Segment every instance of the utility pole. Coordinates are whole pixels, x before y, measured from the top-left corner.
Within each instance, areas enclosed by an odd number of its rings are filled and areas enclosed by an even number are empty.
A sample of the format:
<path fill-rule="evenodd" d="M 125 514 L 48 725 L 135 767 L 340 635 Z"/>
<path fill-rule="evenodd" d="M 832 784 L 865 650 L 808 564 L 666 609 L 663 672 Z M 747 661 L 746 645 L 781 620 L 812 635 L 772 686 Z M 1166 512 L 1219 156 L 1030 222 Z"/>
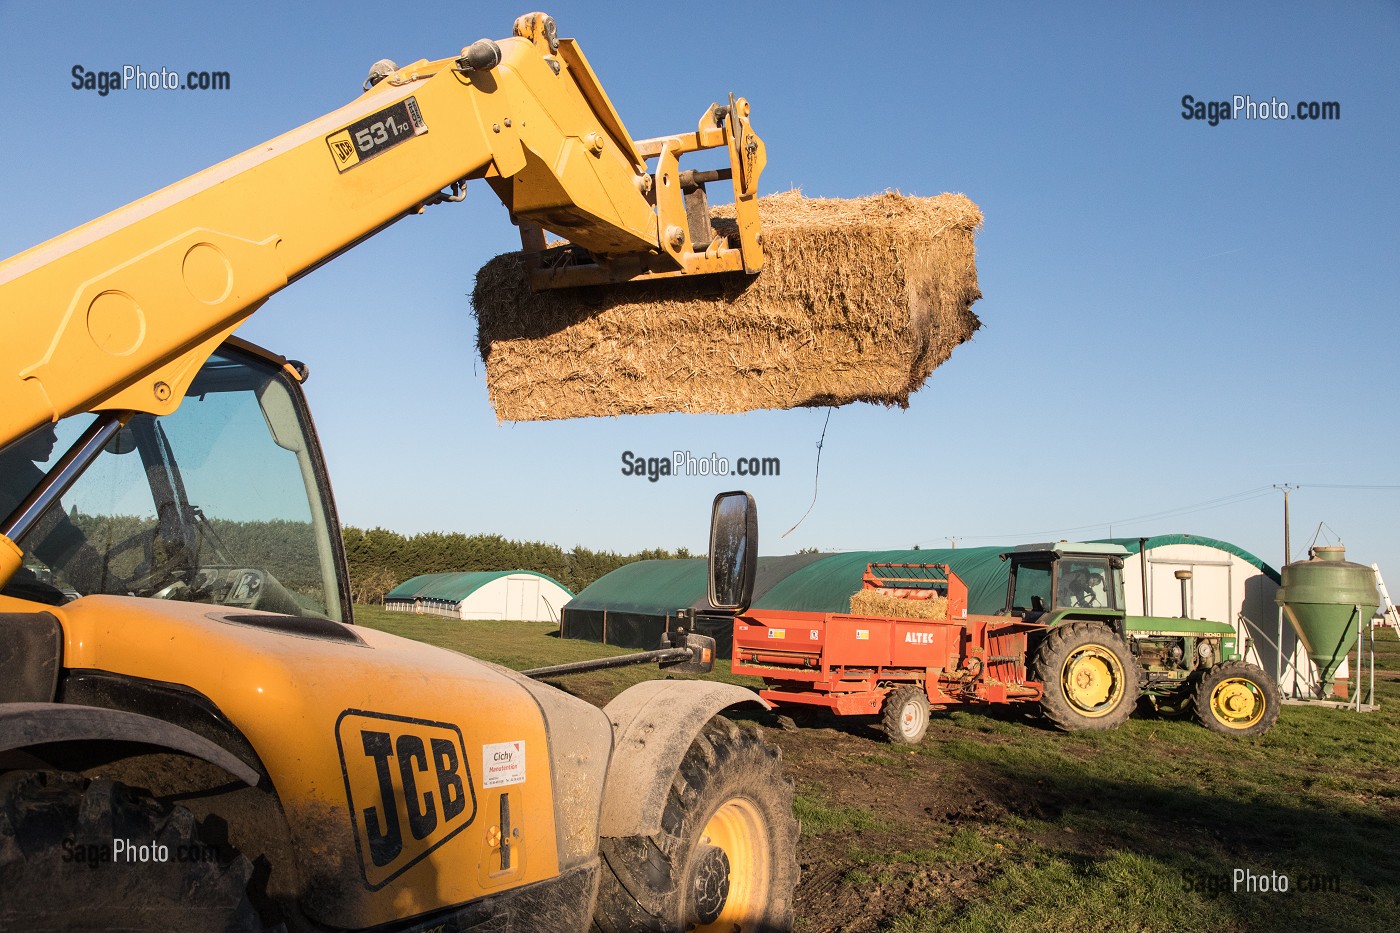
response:
<path fill-rule="evenodd" d="M 1291 562 L 1291 550 L 1289 508 L 1289 492 L 1299 487 L 1291 484 L 1275 484 L 1274 488 L 1281 490 L 1283 494 L 1283 503 L 1285 566 Z"/>

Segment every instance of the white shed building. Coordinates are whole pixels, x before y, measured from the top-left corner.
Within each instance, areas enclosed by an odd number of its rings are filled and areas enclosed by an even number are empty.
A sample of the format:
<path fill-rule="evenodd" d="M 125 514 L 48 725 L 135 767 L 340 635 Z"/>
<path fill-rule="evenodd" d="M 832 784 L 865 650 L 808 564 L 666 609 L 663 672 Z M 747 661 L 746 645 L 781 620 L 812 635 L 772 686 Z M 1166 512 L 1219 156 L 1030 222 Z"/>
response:
<path fill-rule="evenodd" d="M 532 571 L 505 571 L 440 573 L 415 576 L 397 586 L 386 595 L 384 605 L 387 610 L 438 615 L 466 620 L 504 620 L 558 622 L 561 609 L 574 595 L 551 577 Z"/>

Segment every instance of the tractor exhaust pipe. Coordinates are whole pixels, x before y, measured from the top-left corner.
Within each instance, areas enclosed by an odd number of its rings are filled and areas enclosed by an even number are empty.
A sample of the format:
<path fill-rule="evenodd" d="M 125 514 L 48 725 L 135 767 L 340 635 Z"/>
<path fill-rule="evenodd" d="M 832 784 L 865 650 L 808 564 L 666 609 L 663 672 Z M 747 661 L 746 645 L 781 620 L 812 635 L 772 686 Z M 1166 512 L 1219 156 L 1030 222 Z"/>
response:
<path fill-rule="evenodd" d="M 1148 539 L 1140 536 L 1139 541 L 1140 573 L 1141 577 L 1142 605 L 1142 615 L 1147 616 L 1153 615 L 1149 610 L 1148 587 L 1148 564 L 1146 554 L 1146 546 Z"/>
<path fill-rule="evenodd" d="M 1188 570 L 1176 570 L 1174 576 L 1180 581 L 1181 589 L 1181 618 L 1186 619 L 1190 618 L 1188 602 L 1188 583 L 1192 577 L 1192 571 Z"/>

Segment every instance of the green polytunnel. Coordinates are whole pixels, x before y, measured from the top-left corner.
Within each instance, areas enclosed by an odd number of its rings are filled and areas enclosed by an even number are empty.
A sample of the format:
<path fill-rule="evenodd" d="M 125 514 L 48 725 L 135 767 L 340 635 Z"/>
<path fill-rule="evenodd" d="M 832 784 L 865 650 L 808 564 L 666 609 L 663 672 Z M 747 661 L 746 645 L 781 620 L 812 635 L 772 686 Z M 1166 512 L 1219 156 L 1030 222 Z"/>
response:
<path fill-rule="evenodd" d="M 675 627 L 679 609 L 705 609 L 708 595 L 707 560 L 697 559 L 648 560 L 627 564 L 604 576 L 579 593 L 564 609 L 561 630 L 563 637 L 594 641 L 623 647 L 656 648 L 663 633 Z M 754 594 L 756 601 L 775 585 L 802 568 L 823 559 L 823 554 L 799 554 L 759 558 Z M 721 657 L 729 657 L 729 626 L 700 625 L 702 633 L 715 636 Z"/>
<path fill-rule="evenodd" d="M 860 590 L 867 565 L 871 563 L 945 564 L 969 587 L 969 612 L 976 614 L 991 614 L 1004 605 L 1008 566 L 999 556 L 1011 548 L 1002 545 L 976 548 L 864 551 L 823 555 L 823 559 L 793 572 L 754 600 L 754 608 L 825 612 L 849 612 L 851 596 Z"/>
<path fill-rule="evenodd" d="M 1191 615 L 1239 625 L 1242 614 L 1266 626 L 1279 575 L 1273 568 L 1241 547 L 1214 538 L 1185 534 L 1146 537 L 1146 561 L 1138 553 L 1144 538 L 1114 538 L 1099 542 L 1123 545 L 1132 555 L 1125 560 L 1124 581 L 1129 612 L 1174 616 L 1181 613 L 1180 585 L 1173 575 L 1176 569 L 1194 569 L 1195 577 L 1189 592 Z M 951 549 L 901 549 L 760 557 L 752 608 L 840 613 L 849 611 L 850 597 L 859 590 L 868 563 L 947 563 L 969 588 L 969 612 L 990 615 L 1004 606 L 1009 565 L 999 557 L 1017 546 L 1011 544 Z M 617 569 L 583 590 L 564 609 L 561 630 L 564 637 L 585 639 L 624 647 L 654 648 L 664 633 L 676 625 L 677 610 L 706 606 L 706 562 L 702 559 L 636 562 Z M 731 625 L 710 623 L 722 658 L 730 654 Z M 1275 653 L 1261 641 L 1259 660 L 1273 670 Z M 1292 649 L 1291 633 L 1285 633 L 1284 658 Z"/>
<path fill-rule="evenodd" d="M 564 609 L 561 631 L 563 636 L 631 648 L 655 648 L 663 633 L 676 627 L 679 609 L 704 609 L 707 604 L 707 567 L 705 559 L 636 561 L 606 575 L 579 593 Z M 872 562 L 911 563 L 949 563 L 982 601 L 973 605 L 999 606 L 1001 597 L 982 593 L 999 585 L 1004 593 L 1006 576 L 1003 568 L 997 585 L 994 564 L 1001 565 L 998 547 L 949 550 L 912 550 L 803 554 L 759 557 L 752 608 L 832 612 L 849 612 L 851 596 L 860 589 L 866 566 Z M 732 626 L 725 622 L 701 622 L 700 631 L 716 638 L 720 657 L 729 658 Z"/>

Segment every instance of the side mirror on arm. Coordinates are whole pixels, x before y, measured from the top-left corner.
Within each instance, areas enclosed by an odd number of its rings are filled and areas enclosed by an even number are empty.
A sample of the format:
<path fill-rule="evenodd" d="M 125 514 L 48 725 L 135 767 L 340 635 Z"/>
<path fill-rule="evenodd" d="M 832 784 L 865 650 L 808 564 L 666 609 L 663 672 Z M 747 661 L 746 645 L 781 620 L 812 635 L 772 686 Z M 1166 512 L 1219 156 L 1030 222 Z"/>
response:
<path fill-rule="evenodd" d="M 755 501 L 747 492 L 721 493 L 714 501 L 710 536 L 708 601 L 711 612 L 737 615 L 748 608 L 752 598 L 757 566 L 757 519 Z M 677 628 L 662 635 L 660 644 L 656 650 L 592 660 L 573 662 L 521 671 L 523 675 L 534 678 L 552 677 L 655 662 L 667 673 L 706 674 L 712 672 L 716 651 L 715 637 L 695 633 L 696 612 L 688 608 L 679 611 Z"/>
<path fill-rule="evenodd" d="M 758 529 L 756 505 L 752 496 L 743 490 L 718 494 L 713 503 L 709 553 L 709 577 L 708 600 L 712 609 L 741 614 L 750 605 L 756 575 L 758 547 Z"/>

